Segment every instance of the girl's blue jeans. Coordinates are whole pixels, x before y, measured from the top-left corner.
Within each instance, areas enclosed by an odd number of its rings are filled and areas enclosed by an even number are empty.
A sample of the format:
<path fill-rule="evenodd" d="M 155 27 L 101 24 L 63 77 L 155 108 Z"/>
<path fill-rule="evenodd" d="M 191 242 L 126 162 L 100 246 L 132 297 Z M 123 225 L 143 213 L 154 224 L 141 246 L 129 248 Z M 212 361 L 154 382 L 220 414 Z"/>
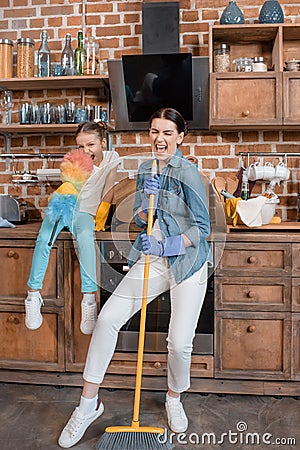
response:
<path fill-rule="evenodd" d="M 91 214 L 75 211 L 72 223 L 69 224 L 68 228 L 73 235 L 78 245 L 80 267 L 81 283 L 81 292 L 94 292 L 98 290 L 96 272 L 96 253 L 94 235 L 94 222 Z M 48 245 L 49 240 L 54 226 L 50 221 L 47 216 L 45 216 L 38 235 L 33 256 L 31 269 L 29 279 L 27 284 L 31 289 L 38 290 L 42 289 L 43 280 L 48 266 L 50 253 L 52 247 Z M 60 231 L 64 228 L 63 224 L 59 223 L 52 241 L 52 246 Z"/>

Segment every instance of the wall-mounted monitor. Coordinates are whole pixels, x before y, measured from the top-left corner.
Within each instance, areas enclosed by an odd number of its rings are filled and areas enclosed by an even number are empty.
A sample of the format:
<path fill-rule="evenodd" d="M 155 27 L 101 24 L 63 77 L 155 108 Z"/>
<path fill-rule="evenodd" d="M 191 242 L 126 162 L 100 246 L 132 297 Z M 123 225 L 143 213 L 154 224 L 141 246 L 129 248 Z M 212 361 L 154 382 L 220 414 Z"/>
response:
<path fill-rule="evenodd" d="M 177 109 L 189 124 L 189 129 L 208 129 L 208 85 L 209 73 L 207 57 L 194 57 L 189 53 L 171 53 L 167 54 L 124 55 L 121 60 L 108 60 L 110 86 L 112 97 L 112 102 L 117 131 L 123 131 L 130 130 L 135 131 L 148 129 L 150 116 L 158 109 L 162 107 L 171 107 Z"/>

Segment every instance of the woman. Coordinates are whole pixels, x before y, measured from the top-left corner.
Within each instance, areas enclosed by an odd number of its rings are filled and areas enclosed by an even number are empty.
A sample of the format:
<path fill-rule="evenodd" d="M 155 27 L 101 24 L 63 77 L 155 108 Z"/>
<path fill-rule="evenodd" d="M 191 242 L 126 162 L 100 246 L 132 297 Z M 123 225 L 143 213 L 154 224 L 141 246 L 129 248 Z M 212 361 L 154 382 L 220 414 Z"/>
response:
<path fill-rule="evenodd" d="M 210 232 L 210 224 L 206 201 L 205 189 L 195 165 L 184 158 L 178 148 L 187 132 L 185 121 L 175 109 L 164 108 L 154 113 L 150 120 L 150 140 L 153 154 L 158 161 L 158 175 L 151 177 L 152 160 L 142 163 L 138 171 L 134 211 L 136 224 L 146 230 L 150 194 L 155 194 L 155 219 L 152 236 L 147 236 L 143 231 L 135 241 L 130 257 L 131 268 L 101 310 L 90 344 L 83 376 L 84 384 L 79 406 L 75 410 L 60 436 L 59 445 L 64 448 L 70 447 L 79 441 L 90 424 L 102 414 L 104 407 L 98 395 L 99 388 L 114 352 L 119 330 L 141 307 L 142 290 L 145 254 L 150 254 L 150 271 L 148 297 L 148 303 L 170 288 L 171 310 L 168 338 L 168 390 L 165 403 L 169 426 L 175 432 L 184 432 L 188 426 L 188 421 L 179 395 L 190 387 L 190 369 L 192 344 L 206 289 L 208 246 L 206 239 Z"/>
<path fill-rule="evenodd" d="M 75 136 L 77 148 L 90 156 L 92 161 L 91 166 L 91 174 L 80 191 L 78 198 L 78 205 L 67 226 L 74 236 L 78 244 L 80 264 L 81 288 L 83 295 L 81 306 L 82 314 L 80 328 L 83 334 L 91 335 L 97 320 L 97 304 L 95 298 L 95 293 L 98 288 L 96 276 L 96 256 L 94 238 L 94 229 L 98 231 L 103 230 L 113 195 L 112 189 L 115 180 L 118 157 L 117 152 L 105 151 L 107 127 L 105 123 L 86 122 L 78 126 Z M 41 312 L 43 301 L 40 291 L 48 264 L 51 248 L 59 233 L 64 227 L 65 220 L 58 223 L 51 245 L 49 243 L 53 228 L 53 224 L 46 214 L 41 226 L 36 243 L 28 284 L 28 293 L 25 303 L 26 316 L 25 321 L 26 327 L 31 330 L 37 330 L 42 324 L 43 318 Z M 57 193 L 63 194 L 70 193 L 64 189 L 64 184 L 58 188 Z M 72 159 L 72 154 L 66 154 L 67 158 Z M 65 184 L 71 186 L 69 182 Z"/>

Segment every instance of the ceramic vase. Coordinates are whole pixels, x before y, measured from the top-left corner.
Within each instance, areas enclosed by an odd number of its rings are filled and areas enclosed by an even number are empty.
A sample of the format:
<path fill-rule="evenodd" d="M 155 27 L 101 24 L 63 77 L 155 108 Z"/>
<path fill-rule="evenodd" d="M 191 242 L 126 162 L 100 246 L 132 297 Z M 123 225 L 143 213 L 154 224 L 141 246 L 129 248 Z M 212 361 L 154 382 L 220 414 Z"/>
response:
<path fill-rule="evenodd" d="M 235 0 L 230 0 L 229 3 L 223 12 L 220 19 L 220 24 L 244 24 L 245 22 L 244 16 L 241 10 L 237 5 Z"/>
<path fill-rule="evenodd" d="M 284 21 L 284 16 L 283 11 L 280 4 L 279 4 L 277 0 L 267 0 L 263 5 L 260 12 L 259 17 L 259 23 L 263 24 L 274 23 L 283 23 Z"/>

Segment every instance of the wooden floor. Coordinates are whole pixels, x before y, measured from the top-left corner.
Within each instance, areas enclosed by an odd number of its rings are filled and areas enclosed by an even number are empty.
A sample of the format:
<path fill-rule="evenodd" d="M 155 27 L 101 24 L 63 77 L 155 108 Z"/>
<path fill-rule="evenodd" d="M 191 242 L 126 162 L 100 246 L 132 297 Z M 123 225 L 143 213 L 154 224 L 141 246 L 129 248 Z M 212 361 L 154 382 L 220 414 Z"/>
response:
<path fill-rule="evenodd" d="M 223 450 L 288 449 L 295 450 L 300 448 L 300 400 L 290 397 L 277 398 L 265 396 L 249 396 L 233 395 L 219 396 L 213 393 L 205 396 L 194 393 L 185 393 L 182 398 L 189 420 L 189 428 L 185 437 L 181 437 L 181 444 L 175 436 L 173 440 L 176 450 L 200 449 L 205 450 L 222 448 Z M 60 448 L 57 444 L 57 439 L 62 429 L 79 400 L 81 389 L 76 387 L 62 387 L 12 384 L 2 383 L 0 387 L 0 450 L 56 450 Z M 134 392 L 125 390 L 101 391 L 105 407 L 104 415 L 90 426 L 85 435 L 74 450 L 92 450 L 107 425 L 126 425 L 131 423 L 131 414 Z M 151 425 L 167 427 L 166 415 L 164 407 L 164 392 L 143 391 L 140 419 L 142 425 Z M 208 437 L 204 433 L 210 433 L 210 443 L 208 443 Z M 272 444 L 263 443 L 263 437 Z M 238 437 L 239 443 L 235 442 Z M 222 443 L 222 433 L 224 438 Z"/>

